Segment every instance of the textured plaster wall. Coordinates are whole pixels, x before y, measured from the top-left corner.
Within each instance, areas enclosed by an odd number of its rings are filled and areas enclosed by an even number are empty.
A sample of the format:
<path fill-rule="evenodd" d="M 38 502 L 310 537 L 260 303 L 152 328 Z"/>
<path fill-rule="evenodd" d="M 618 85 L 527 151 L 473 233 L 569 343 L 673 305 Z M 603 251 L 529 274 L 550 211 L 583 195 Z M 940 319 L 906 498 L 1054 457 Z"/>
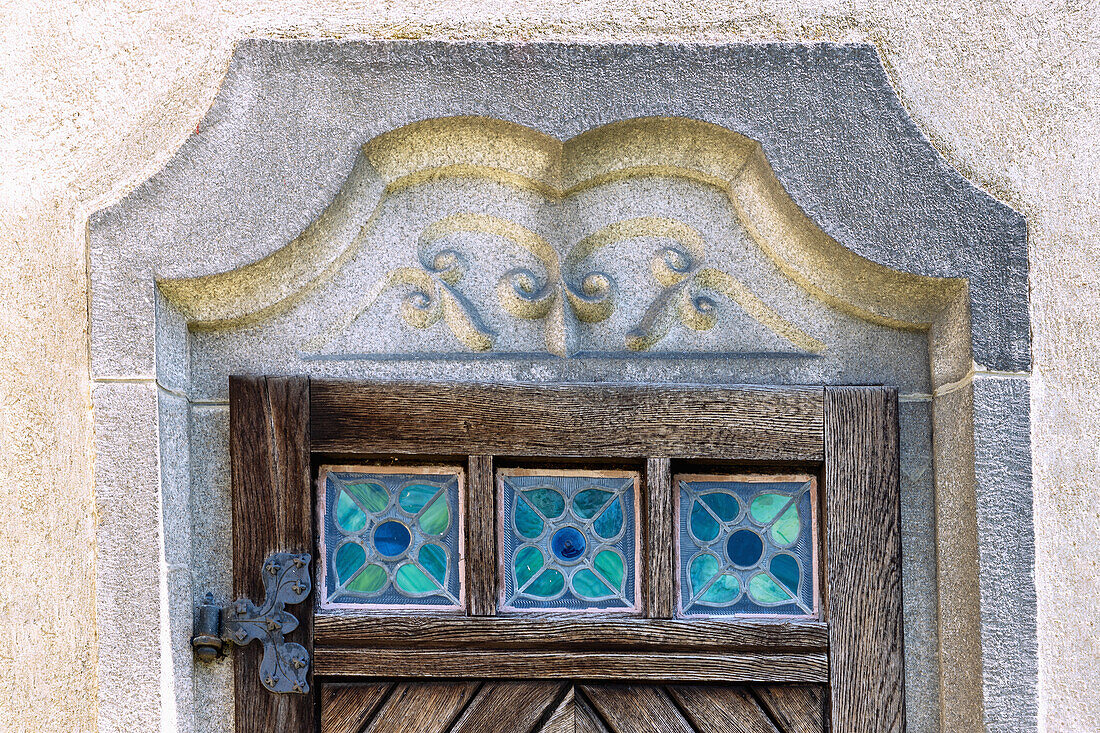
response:
<path fill-rule="evenodd" d="M 512 0 L 493 2 L 223 2 L 93 3 L 38 0 L 6 0 L 0 7 L 0 319 L 0 601 L 0 729 L 78 731 L 95 728 L 94 525 L 90 484 L 95 460 L 89 413 L 84 222 L 89 212 L 117 199 L 163 164 L 197 124 L 217 89 L 235 39 L 251 35 L 620 40 L 869 40 L 879 46 L 896 88 L 919 125 L 963 173 L 1027 215 L 1030 228 L 1034 366 L 1032 408 L 1039 616 L 1041 720 L 1050 731 L 1100 731 L 1100 489 L 1100 420 L 1092 396 L 1100 387 L 1100 154 L 1100 12 L 1095 3 L 885 2 L 692 2 Z"/>

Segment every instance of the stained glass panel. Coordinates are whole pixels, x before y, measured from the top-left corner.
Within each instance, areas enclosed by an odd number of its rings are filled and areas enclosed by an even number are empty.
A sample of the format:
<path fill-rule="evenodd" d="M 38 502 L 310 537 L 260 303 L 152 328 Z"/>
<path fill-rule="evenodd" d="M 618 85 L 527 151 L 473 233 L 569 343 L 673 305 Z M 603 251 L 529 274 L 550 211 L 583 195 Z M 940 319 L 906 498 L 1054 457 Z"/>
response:
<path fill-rule="evenodd" d="M 598 471 L 505 469 L 497 472 L 501 499 L 500 546 L 503 555 L 502 606 L 504 610 L 607 611 L 636 611 L 637 573 L 638 473 L 619 471 Z"/>
<path fill-rule="evenodd" d="M 362 607 L 380 609 L 400 608 L 463 609 L 462 580 L 458 562 L 461 553 L 460 500 L 464 476 L 462 469 L 434 467 L 323 466 L 319 474 L 321 526 L 322 608 Z"/>
<path fill-rule="evenodd" d="M 816 480 L 810 476 L 740 476 L 684 475 L 675 477 L 679 495 L 678 565 L 680 614 L 691 616 L 762 616 L 811 617 L 817 615 L 817 513 Z"/>

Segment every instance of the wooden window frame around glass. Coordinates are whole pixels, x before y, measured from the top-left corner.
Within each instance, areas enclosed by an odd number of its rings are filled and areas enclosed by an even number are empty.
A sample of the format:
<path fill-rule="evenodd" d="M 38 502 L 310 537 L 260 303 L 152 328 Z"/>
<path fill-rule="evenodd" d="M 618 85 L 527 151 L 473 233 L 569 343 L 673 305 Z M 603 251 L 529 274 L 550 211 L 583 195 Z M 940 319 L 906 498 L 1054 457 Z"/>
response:
<path fill-rule="evenodd" d="M 778 388 L 724 386 L 520 385 L 373 383 L 265 377 L 235 377 L 230 379 L 230 440 L 233 481 L 234 591 L 240 596 L 263 597 L 256 568 L 273 551 L 316 551 L 312 484 L 322 464 L 458 465 L 464 468 L 467 481 L 464 514 L 465 615 L 318 610 L 312 597 L 291 610 L 301 621 L 289 639 L 305 645 L 313 657 L 312 675 L 320 679 L 469 677 L 708 682 L 792 682 L 828 684 L 831 731 L 898 731 L 904 727 L 900 563 L 897 397 L 893 389 L 872 387 Z M 746 472 L 808 473 L 817 476 L 820 527 L 820 618 L 794 621 L 676 618 L 674 535 L 677 524 L 673 474 Z M 640 615 L 499 614 L 495 470 L 502 466 L 621 468 L 640 472 Z M 316 724 L 314 695 L 272 695 L 258 683 L 259 648 L 238 649 L 235 667 L 237 731 L 311 732 Z"/>

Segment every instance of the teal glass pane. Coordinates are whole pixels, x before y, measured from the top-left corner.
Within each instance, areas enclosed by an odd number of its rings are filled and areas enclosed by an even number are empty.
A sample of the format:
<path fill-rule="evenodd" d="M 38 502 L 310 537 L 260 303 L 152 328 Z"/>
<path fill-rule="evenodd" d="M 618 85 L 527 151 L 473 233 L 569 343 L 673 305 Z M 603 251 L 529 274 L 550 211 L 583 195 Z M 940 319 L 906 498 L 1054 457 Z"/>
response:
<path fill-rule="evenodd" d="M 500 550 L 503 555 L 503 610 L 579 610 L 636 612 L 637 473 L 622 471 L 546 471 L 504 469 L 498 472 L 501 494 Z"/>
<path fill-rule="evenodd" d="M 816 617 L 818 604 L 815 585 L 818 539 L 815 535 L 816 489 L 812 477 L 722 476 L 677 476 L 680 511 L 677 554 L 681 573 L 679 605 L 682 615 Z"/>
<path fill-rule="evenodd" d="M 546 518 L 553 519 L 560 517 L 565 510 L 565 499 L 558 491 L 546 488 L 539 488 L 523 491 L 523 497 Z"/>
<path fill-rule="evenodd" d="M 690 521 L 691 532 L 695 540 L 699 543 L 708 543 L 717 538 L 721 528 L 719 523 L 700 501 L 693 502 Z"/>
<path fill-rule="evenodd" d="M 593 529 L 596 534 L 602 538 L 606 539 L 610 539 L 614 537 L 623 529 L 624 519 L 620 500 L 616 498 L 607 509 L 603 511 L 593 524 Z"/>
<path fill-rule="evenodd" d="M 587 489 L 578 493 L 573 502 L 573 512 L 581 519 L 590 519 L 615 496 L 613 493 L 599 489 Z"/>
<path fill-rule="evenodd" d="M 575 593 L 582 598 L 591 599 L 598 599 L 610 597 L 615 594 L 611 588 L 603 582 L 589 569 L 584 568 L 577 571 L 573 576 L 572 583 L 572 587 Z"/>
<path fill-rule="evenodd" d="M 520 497 L 516 499 L 515 509 L 513 513 L 516 530 L 522 536 L 529 539 L 534 539 L 541 535 L 544 527 L 544 523 L 542 519 L 529 505 L 524 498 Z"/>
<path fill-rule="evenodd" d="M 346 606 L 451 610 L 463 610 L 462 576 L 457 566 L 461 551 L 461 539 L 456 520 L 460 499 L 462 473 L 459 469 L 322 468 L 320 506 L 325 507 L 321 530 L 322 580 L 319 584 L 322 607 Z"/>
<path fill-rule="evenodd" d="M 527 584 L 543 566 L 544 560 L 541 552 L 537 547 L 527 546 L 522 548 L 517 552 L 513 562 L 516 586 L 521 588 Z"/>

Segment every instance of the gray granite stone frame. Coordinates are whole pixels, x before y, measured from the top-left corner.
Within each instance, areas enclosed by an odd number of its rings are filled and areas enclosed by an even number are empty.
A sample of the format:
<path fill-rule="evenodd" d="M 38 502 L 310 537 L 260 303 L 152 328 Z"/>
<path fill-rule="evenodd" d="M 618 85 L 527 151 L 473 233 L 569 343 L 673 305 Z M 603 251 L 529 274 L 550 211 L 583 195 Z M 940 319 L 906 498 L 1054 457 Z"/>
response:
<path fill-rule="evenodd" d="M 89 222 L 92 369 L 96 446 L 100 730 L 231 731 L 234 694 L 228 664 L 195 665 L 188 645 L 193 604 L 208 590 L 227 600 L 230 589 L 227 376 L 234 373 L 302 374 L 366 379 L 896 385 L 901 393 L 904 585 L 907 709 L 909 731 L 1035 731 L 1037 674 L 1028 398 L 1029 352 L 1026 227 L 1021 216 L 968 183 L 941 158 L 904 112 L 869 44 L 607 45 L 252 40 L 239 44 L 218 97 L 198 129 L 160 173 Z"/>

